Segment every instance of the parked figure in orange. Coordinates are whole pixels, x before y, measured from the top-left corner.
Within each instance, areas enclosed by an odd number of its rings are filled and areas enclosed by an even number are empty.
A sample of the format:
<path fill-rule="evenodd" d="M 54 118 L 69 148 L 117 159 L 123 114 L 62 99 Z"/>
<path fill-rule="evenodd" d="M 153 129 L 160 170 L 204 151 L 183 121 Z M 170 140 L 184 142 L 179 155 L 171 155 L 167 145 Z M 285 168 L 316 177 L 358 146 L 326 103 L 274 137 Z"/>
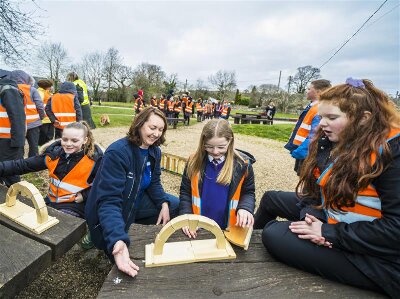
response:
<path fill-rule="evenodd" d="M 48 169 L 50 181 L 48 193 L 45 199 L 46 204 L 65 213 L 84 219 L 85 203 L 102 157 L 103 153 L 99 146 L 94 144 L 94 140 L 91 132 L 89 126 L 85 123 L 74 122 L 67 125 L 62 132 L 62 139 L 46 145 L 43 154 L 29 158 L 0 162 L 0 176 L 7 175 L 18 175 Z"/>
<path fill-rule="evenodd" d="M 270 191 L 265 193 L 255 216 L 255 228 L 264 228 L 262 239 L 267 250 L 277 259 L 297 268 L 343 283 L 369 290 L 384 292 L 395 299 L 400 292 L 400 115 L 395 105 L 385 93 L 374 86 L 371 81 L 348 78 L 345 83 L 332 87 L 321 93 L 318 106 L 318 113 L 321 118 L 319 127 L 310 146 L 310 152 L 304 163 L 295 193 Z M 288 219 L 288 221 L 275 221 L 276 216 Z"/>
<path fill-rule="evenodd" d="M 54 138 L 54 127 L 47 115 L 46 116 L 43 120 L 42 118 L 42 126 L 40 126 L 39 144 L 40 146 L 46 143 Z M 39 80 L 37 84 L 39 85 L 38 92 L 39 94 L 42 99 L 44 105 L 47 105 L 48 100 L 49 100 L 52 95 L 51 93 L 51 89 L 53 85 L 53 81 L 46 79 L 42 79 L 44 80 Z"/>
<path fill-rule="evenodd" d="M 82 121 L 82 113 L 80 104 L 78 99 L 75 85 L 71 82 L 65 82 L 61 84 L 61 85 L 58 93 L 54 94 L 48 101 L 45 110 L 48 117 L 49 117 L 55 128 L 55 138 L 61 138 L 63 129 L 67 125 L 76 121 Z"/>

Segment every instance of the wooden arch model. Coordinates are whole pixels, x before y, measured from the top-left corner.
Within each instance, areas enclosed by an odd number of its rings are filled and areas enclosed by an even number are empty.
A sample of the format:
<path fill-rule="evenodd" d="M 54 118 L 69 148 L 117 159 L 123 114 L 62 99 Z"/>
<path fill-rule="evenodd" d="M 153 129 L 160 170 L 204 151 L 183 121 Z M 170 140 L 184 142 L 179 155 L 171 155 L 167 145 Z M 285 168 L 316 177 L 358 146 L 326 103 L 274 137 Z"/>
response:
<path fill-rule="evenodd" d="M 145 267 L 151 267 L 162 266 L 214 260 L 229 259 L 235 259 L 236 255 L 230 244 L 226 239 L 218 224 L 213 220 L 203 216 L 198 215 L 186 214 L 173 219 L 165 225 L 157 235 L 154 243 L 146 245 L 145 250 Z M 190 230 L 194 230 L 198 227 L 210 231 L 217 239 L 195 240 L 166 243 L 169 237 L 176 231 L 185 226 L 189 226 Z"/>
<path fill-rule="evenodd" d="M 39 234 L 58 223 L 59 223 L 59 220 L 48 215 L 47 207 L 42 196 L 37 188 L 32 184 L 25 181 L 21 181 L 10 186 L 6 196 L 6 202 L 0 205 L 0 213 L 10 219 L 22 226 L 38 234 Z M 17 196 L 19 193 L 23 196 L 30 198 L 33 202 L 34 208 L 31 207 L 17 200 Z"/>

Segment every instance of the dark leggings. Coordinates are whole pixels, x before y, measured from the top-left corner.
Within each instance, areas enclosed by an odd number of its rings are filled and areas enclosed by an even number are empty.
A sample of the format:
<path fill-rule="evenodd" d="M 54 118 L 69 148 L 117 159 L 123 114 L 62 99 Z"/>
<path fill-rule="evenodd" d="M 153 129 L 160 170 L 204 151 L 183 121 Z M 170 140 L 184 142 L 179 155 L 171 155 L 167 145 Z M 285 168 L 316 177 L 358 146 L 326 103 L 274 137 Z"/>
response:
<path fill-rule="evenodd" d="M 255 216 L 255 226 L 264 227 L 262 235 L 262 240 L 264 245 L 270 254 L 277 259 L 289 265 L 311 273 L 316 274 L 331 280 L 365 289 L 383 293 L 384 291 L 349 261 L 344 252 L 344 251 L 317 245 L 308 240 L 299 239 L 296 234 L 292 233 L 289 228 L 290 222 L 300 220 L 300 209 L 296 195 L 292 192 L 281 192 L 271 191 L 265 193 Z M 285 218 L 292 221 L 278 221 L 274 220 L 277 216 Z M 266 225 L 263 223 L 267 221 Z"/>

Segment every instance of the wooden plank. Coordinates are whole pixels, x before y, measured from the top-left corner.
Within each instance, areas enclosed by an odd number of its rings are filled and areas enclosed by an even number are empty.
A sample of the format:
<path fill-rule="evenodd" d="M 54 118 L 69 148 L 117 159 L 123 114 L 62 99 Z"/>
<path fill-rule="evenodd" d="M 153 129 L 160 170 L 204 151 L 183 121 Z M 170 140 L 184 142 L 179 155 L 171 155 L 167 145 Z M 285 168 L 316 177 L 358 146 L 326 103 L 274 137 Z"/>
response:
<path fill-rule="evenodd" d="M 52 250 L 52 256 L 54 260 L 58 259 L 60 257 L 82 238 L 86 231 L 86 225 L 84 220 L 58 211 L 52 208 L 48 207 L 48 211 L 49 215 L 57 218 L 60 222 L 60 223 L 40 234 L 36 234 L 21 226 L 4 216 L 0 215 L 0 224 L 4 225 L 21 234 L 41 243 L 49 246 Z M 4 203 L 6 198 L 7 188 L 3 186 L 0 186 L 0 203 Z M 19 195 L 17 198 L 22 202 L 32 207 L 33 207 L 32 201 Z"/>
<path fill-rule="evenodd" d="M 28 284 L 32 281 L 51 264 L 51 248 L 24 236 L 0 224 L 0 298 L 12 298 Z"/>
<path fill-rule="evenodd" d="M 100 291 L 98 298 L 158 298 L 268 298 L 297 298 L 305 296 L 309 298 L 386 298 L 377 294 L 330 281 L 314 275 L 292 268 L 273 259 L 264 248 L 261 239 L 261 230 L 254 230 L 248 251 L 238 247 L 234 247 L 237 257 L 236 259 L 151 268 L 144 268 L 144 245 L 154 242 L 154 238 L 162 227 L 137 225 L 131 227 L 129 234 L 132 241 L 130 248 L 131 256 L 140 268 L 138 276 L 131 278 L 120 272 L 114 266 L 107 277 Z M 189 239 L 177 230 L 166 242 L 184 241 Z M 212 235 L 205 231 L 198 231 L 198 239 L 209 239 Z"/>

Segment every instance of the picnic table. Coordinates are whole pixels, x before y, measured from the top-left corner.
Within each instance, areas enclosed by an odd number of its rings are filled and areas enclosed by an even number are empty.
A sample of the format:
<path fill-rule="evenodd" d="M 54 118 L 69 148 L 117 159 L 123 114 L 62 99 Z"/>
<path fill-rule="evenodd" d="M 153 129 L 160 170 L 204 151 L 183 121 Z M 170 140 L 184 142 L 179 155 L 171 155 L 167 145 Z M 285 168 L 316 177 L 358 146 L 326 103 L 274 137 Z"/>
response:
<path fill-rule="evenodd" d="M 114 266 L 108 275 L 99 293 L 98 298 L 214 298 L 332 298 L 386 298 L 379 294 L 336 283 L 322 278 L 290 267 L 277 261 L 268 254 L 261 241 L 261 230 L 254 230 L 248 252 L 241 248 L 233 246 L 237 259 L 148 268 L 144 267 L 145 253 L 145 245 L 153 242 L 161 227 L 152 225 L 149 226 L 134 224 L 129 231 L 131 242 L 129 250 L 132 258 L 140 268 L 139 274 L 134 278 L 129 277 L 121 272 Z M 181 231 L 177 231 L 166 242 L 187 241 L 188 239 Z M 209 239 L 214 237 L 207 231 L 201 230 L 198 239 Z"/>
<path fill-rule="evenodd" d="M 230 116 L 234 119 L 234 124 L 260 124 L 260 123 L 268 125 L 272 125 L 273 123 L 273 119 L 271 119 L 265 115 L 261 114 L 260 114 L 239 113 Z"/>

